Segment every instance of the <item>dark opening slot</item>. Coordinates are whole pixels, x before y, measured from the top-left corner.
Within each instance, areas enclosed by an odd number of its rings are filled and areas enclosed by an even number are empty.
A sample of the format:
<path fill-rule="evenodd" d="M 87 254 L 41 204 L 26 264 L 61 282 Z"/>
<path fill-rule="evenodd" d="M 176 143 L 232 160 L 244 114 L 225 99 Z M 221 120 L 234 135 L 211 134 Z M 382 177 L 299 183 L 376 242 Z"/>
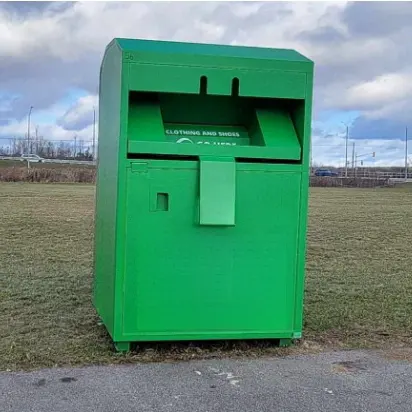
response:
<path fill-rule="evenodd" d="M 127 156 L 128 159 L 156 160 L 166 160 L 189 161 L 199 161 L 199 157 L 194 155 L 183 155 L 161 154 L 147 154 L 129 153 Z M 256 158 L 242 158 L 238 157 L 240 158 L 235 158 L 236 162 L 240 163 L 279 164 L 289 164 L 294 165 L 301 164 L 301 160 L 291 160 Z"/>
<path fill-rule="evenodd" d="M 207 77 L 205 76 L 201 76 L 200 81 L 200 94 L 205 95 L 207 94 Z"/>
<path fill-rule="evenodd" d="M 169 160 L 190 161 L 198 161 L 198 156 L 188 155 L 183 155 L 161 154 L 144 154 L 132 153 L 128 153 L 127 158 L 130 159 L 136 159 L 157 160 Z"/>
<path fill-rule="evenodd" d="M 239 95 L 239 79 L 237 78 L 233 78 L 232 83 L 231 95 L 234 97 L 238 97 Z"/>
<path fill-rule="evenodd" d="M 134 91 L 129 91 L 129 105 L 138 104 L 143 102 L 144 103 L 158 103 L 159 101 L 159 93 L 155 92 L 148 92 L 138 91 L 140 92 Z"/>

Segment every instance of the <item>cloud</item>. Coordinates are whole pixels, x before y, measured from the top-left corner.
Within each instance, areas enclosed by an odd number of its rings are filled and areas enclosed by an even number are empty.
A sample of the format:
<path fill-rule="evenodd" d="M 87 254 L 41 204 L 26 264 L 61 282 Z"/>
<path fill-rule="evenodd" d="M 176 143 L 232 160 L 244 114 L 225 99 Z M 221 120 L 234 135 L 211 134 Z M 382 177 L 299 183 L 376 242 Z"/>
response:
<path fill-rule="evenodd" d="M 367 37 L 368 36 L 388 36 L 399 31 L 401 28 L 409 27 L 412 16 L 412 4 L 400 2 L 373 2 L 369 3 L 363 2 L 353 2 L 344 11 L 343 16 L 343 20 L 353 34 L 357 36 Z"/>
<path fill-rule="evenodd" d="M 62 116 L 57 119 L 57 125 L 61 127 L 66 130 L 82 130 L 93 123 L 93 110 L 97 107 L 98 101 L 98 96 L 96 95 L 92 96 L 90 95 L 81 98 L 77 101 L 75 105 L 69 108 Z M 97 110 L 96 113 L 97 116 Z"/>
<path fill-rule="evenodd" d="M 90 95 L 78 98 L 72 106 L 68 109 L 64 104 L 58 103 L 51 106 L 44 110 L 33 112 L 31 118 L 31 136 L 33 136 L 37 127 L 39 135 L 49 140 L 58 140 L 69 141 L 73 140 L 75 136 L 86 141 L 91 141 L 93 134 L 93 108 L 97 102 L 97 95 Z M 0 145 L 12 137 L 27 137 L 28 123 L 27 112 L 26 116 L 18 120 L 14 119 L 3 125 L 0 129 Z M 57 119 L 55 123 L 50 123 L 49 118 Z M 98 129 L 96 124 L 96 135 Z M 95 115 L 98 116 L 97 110 Z"/>
<path fill-rule="evenodd" d="M 332 105 L 336 108 L 352 110 L 352 109 L 368 111 L 372 112 L 394 102 L 398 102 L 410 97 L 412 90 L 412 72 L 410 73 L 389 73 L 378 76 L 368 81 L 356 83 L 346 88 L 342 87 L 339 89 L 340 93 L 334 93 L 336 89 L 329 91 L 326 98 L 326 103 Z"/>
<path fill-rule="evenodd" d="M 353 124 L 351 128 L 351 136 L 355 138 L 365 138 L 367 137 L 371 139 L 404 139 L 406 127 L 405 124 L 389 119 L 372 119 L 362 116 L 356 119 Z M 412 134 L 412 128 L 411 130 L 411 136 Z"/>
<path fill-rule="evenodd" d="M 51 125 L 42 124 L 41 128 L 56 138 L 70 138 L 75 133 L 90 133 L 93 106 L 96 102 L 100 64 L 105 46 L 115 37 L 143 38 L 289 48 L 295 48 L 315 61 L 314 120 L 321 123 L 325 113 L 341 111 L 344 120 L 344 112 L 359 112 L 359 117 L 354 122 L 351 130 L 359 139 L 363 136 L 379 136 L 383 138 L 394 136 L 411 120 L 412 106 L 411 80 L 412 74 L 412 27 L 410 23 L 412 15 L 412 2 L 354 2 L 339 1 L 335 2 L 227 2 L 179 3 L 117 2 L 3 2 L 0 6 L 0 135 L 24 132 L 28 107 L 34 106 L 34 115 L 42 111 L 56 113 L 56 121 Z M 56 108 L 56 102 L 62 101 L 73 88 L 82 89 L 87 96 L 69 106 Z M 332 160 L 333 152 L 324 147 L 325 151 Z"/>
<path fill-rule="evenodd" d="M 0 9 L 0 68 L 3 75 L 0 79 L 0 90 L 18 94 L 21 98 L 13 104 L 12 111 L 16 118 L 24 116 L 29 106 L 33 105 L 39 109 L 45 108 L 64 96 L 68 87 L 83 88 L 91 94 L 97 93 L 98 72 L 104 48 L 115 37 L 148 38 L 156 39 L 254 45 L 297 48 L 304 53 L 316 55 L 316 50 L 310 42 L 301 41 L 299 33 L 316 30 L 320 21 L 323 25 L 334 24 L 346 3 L 267 3 L 133 3 L 76 2 L 58 7 L 52 3 L 48 8 L 43 4 L 33 12 L 18 11 L 18 7 Z"/>
<path fill-rule="evenodd" d="M 365 166 L 384 166 L 403 167 L 405 160 L 405 141 L 398 137 L 395 139 L 386 137 L 386 139 L 377 139 L 373 138 L 367 139 L 354 139 L 350 138 L 348 142 L 348 158 L 349 164 L 352 160 L 352 152 L 354 147 L 356 155 L 360 155 L 358 161 L 363 160 Z M 323 166 L 345 167 L 345 133 L 341 133 L 332 135 L 324 135 L 323 131 L 318 130 L 313 132 L 312 141 L 312 157 L 314 167 Z M 374 151 L 376 157 L 371 156 Z"/>

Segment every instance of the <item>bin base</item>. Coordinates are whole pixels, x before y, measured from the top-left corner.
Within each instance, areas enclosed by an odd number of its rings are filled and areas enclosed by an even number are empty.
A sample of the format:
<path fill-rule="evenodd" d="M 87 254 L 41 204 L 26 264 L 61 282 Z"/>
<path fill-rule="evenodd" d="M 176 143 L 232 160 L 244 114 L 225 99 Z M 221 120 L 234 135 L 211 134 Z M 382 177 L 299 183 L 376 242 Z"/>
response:
<path fill-rule="evenodd" d="M 292 339 L 288 338 L 281 338 L 283 339 L 279 339 L 279 347 L 287 347 L 291 346 L 292 342 Z"/>
<path fill-rule="evenodd" d="M 114 342 L 114 345 L 117 352 L 129 352 L 131 348 L 131 342 Z"/>
<path fill-rule="evenodd" d="M 117 352 L 121 352 L 125 353 L 130 351 L 131 349 L 132 342 L 114 342 L 115 349 Z M 292 345 L 292 339 L 290 338 L 280 338 L 282 339 L 278 339 L 278 346 L 281 347 L 288 347 Z"/>

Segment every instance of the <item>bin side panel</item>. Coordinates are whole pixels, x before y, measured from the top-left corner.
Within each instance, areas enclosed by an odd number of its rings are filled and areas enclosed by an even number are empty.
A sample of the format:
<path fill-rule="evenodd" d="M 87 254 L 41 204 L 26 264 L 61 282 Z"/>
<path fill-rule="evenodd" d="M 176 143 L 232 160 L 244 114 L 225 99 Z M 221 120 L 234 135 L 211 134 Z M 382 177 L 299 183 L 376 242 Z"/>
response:
<path fill-rule="evenodd" d="M 166 161 L 148 161 L 153 164 L 145 171 L 136 168 L 128 173 L 127 208 L 127 231 L 125 265 L 123 340 L 183 339 L 188 336 L 193 339 L 211 339 L 229 336 L 233 338 L 252 337 L 291 337 L 293 332 L 296 256 L 300 186 L 300 173 L 271 172 L 262 165 L 261 169 L 241 167 L 236 173 L 236 222 L 234 226 L 199 226 L 199 162 L 191 162 L 193 167 L 169 167 Z"/>
<path fill-rule="evenodd" d="M 295 303 L 295 324 L 294 329 L 296 338 L 300 338 L 302 333 L 303 323 L 303 306 L 304 294 L 305 272 L 306 255 L 307 247 L 307 228 L 308 214 L 309 192 L 309 174 L 310 152 L 311 128 L 312 106 L 313 74 L 308 74 L 308 82 L 307 89 L 309 92 L 306 101 L 296 112 L 295 123 L 297 127 L 297 132 L 302 142 L 302 165 L 301 198 L 299 216 L 299 231 L 297 253 L 297 280 L 295 294 L 296 298 Z"/>
<path fill-rule="evenodd" d="M 120 50 L 114 45 L 107 50 L 102 66 L 99 95 L 99 132 L 98 161 L 95 204 L 95 222 L 94 267 L 95 272 L 94 281 L 94 304 L 108 331 L 113 337 L 114 325 L 114 294 L 116 267 L 115 258 L 117 198 L 119 137 L 120 125 L 121 68 L 122 64 Z"/>

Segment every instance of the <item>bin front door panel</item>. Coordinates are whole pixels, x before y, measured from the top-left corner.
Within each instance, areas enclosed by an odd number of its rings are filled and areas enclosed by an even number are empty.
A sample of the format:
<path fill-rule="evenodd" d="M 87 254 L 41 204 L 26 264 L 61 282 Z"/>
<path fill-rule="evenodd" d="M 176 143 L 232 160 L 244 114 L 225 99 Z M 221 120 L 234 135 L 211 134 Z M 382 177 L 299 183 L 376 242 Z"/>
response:
<path fill-rule="evenodd" d="M 128 169 L 126 213 L 126 244 L 124 281 L 123 336 L 131 340 L 240 338 L 245 337 L 273 337 L 277 334 L 291 335 L 293 328 L 297 240 L 299 220 L 300 173 L 268 171 L 263 164 L 261 170 L 248 170 L 247 165 L 236 164 L 236 200 L 234 225 L 228 226 L 201 225 L 199 219 L 199 197 L 201 181 L 198 162 L 149 160 L 146 168 Z"/>

